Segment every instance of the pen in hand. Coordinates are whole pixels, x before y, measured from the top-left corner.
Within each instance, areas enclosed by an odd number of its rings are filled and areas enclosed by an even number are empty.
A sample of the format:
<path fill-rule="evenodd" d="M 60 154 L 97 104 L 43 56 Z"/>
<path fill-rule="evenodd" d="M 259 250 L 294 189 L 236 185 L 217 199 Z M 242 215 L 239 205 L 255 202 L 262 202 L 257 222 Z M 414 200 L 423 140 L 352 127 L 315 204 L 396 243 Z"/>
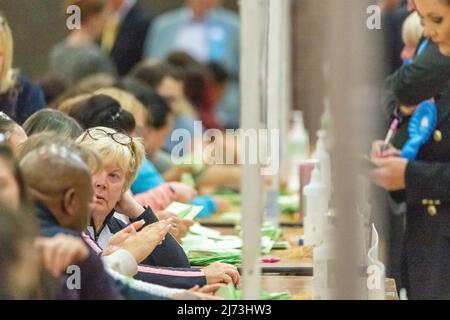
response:
<path fill-rule="evenodd" d="M 381 151 L 382 153 L 388 149 L 391 141 L 392 139 L 395 135 L 396 134 L 399 122 L 398 119 L 394 119 L 391 124 L 390 129 L 389 129 L 383 144 L 381 147 Z"/>

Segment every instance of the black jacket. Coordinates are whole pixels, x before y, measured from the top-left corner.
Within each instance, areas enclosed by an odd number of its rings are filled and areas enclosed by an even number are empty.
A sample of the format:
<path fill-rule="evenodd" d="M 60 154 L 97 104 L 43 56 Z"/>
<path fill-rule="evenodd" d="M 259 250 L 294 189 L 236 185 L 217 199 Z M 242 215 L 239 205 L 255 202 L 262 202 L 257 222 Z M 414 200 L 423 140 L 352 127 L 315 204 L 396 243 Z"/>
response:
<path fill-rule="evenodd" d="M 424 53 L 415 59 L 412 65 L 404 66 L 386 80 L 387 87 L 393 94 L 399 105 L 416 105 L 427 99 L 434 98 L 438 111 L 438 122 L 435 134 L 421 149 L 416 160 L 409 162 L 406 171 L 406 183 L 405 196 L 407 207 L 406 227 L 404 245 L 404 253 L 405 265 L 404 272 L 409 299 L 450 299 L 450 58 L 441 55 L 436 45 L 430 42 Z"/>
<path fill-rule="evenodd" d="M 122 76 L 126 75 L 143 57 L 143 50 L 147 32 L 151 23 L 151 17 L 137 2 L 126 15 L 119 28 L 117 37 L 110 54 L 117 68 L 118 74 Z"/>

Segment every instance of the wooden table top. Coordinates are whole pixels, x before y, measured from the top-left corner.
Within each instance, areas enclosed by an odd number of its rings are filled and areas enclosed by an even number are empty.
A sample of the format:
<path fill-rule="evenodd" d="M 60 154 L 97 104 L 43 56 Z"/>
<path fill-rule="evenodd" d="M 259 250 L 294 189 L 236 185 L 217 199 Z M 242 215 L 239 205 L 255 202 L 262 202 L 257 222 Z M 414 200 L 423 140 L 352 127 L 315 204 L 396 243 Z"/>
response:
<path fill-rule="evenodd" d="M 262 289 L 271 293 L 289 291 L 293 296 L 295 300 L 312 300 L 312 277 L 302 276 L 275 276 L 263 275 L 262 278 Z M 395 282 L 393 279 L 385 279 L 386 287 L 386 300 L 399 300 L 398 297 Z"/>

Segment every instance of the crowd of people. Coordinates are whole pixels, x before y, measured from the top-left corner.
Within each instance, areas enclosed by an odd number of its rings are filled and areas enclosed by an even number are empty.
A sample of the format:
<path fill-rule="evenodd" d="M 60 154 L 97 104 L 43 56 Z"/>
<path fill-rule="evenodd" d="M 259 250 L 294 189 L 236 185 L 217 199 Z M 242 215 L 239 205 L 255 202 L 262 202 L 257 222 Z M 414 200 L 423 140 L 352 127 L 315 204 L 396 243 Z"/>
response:
<path fill-rule="evenodd" d="M 218 262 L 202 268 L 192 268 L 180 243 L 194 223 L 165 210 L 172 201 L 202 205 L 204 215 L 227 210 L 229 202 L 209 192 L 218 188 L 240 189 L 240 168 L 236 165 L 174 165 L 171 156 L 178 143 L 190 143 L 170 139 L 173 130 L 183 129 L 195 139 L 195 120 L 201 121 L 202 128 L 222 130 L 239 127 L 239 20 L 238 15 L 221 7 L 220 0 L 186 0 L 183 8 L 152 18 L 136 0 L 65 0 L 64 9 L 74 4 L 81 8 L 81 27 L 70 31 L 64 39 L 49 51 L 49 71 L 35 82 L 15 68 L 13 34 L 5 16 L 0 16 L 0 257 L 0 299 L 216 299 L 213 293 L 226 283 L 240 284 L 240 276 L 236 267 Z M 392 215 L 400 218 L 397 239 L 401 258 L 396 261 L 400 273 L 396 279 L 400 287 L 406 288 L 409 299 L 450 299 L 450 192 L 449 114 L 450 110 L 450 0 L 445 0 L 384 1 L 386 10 L 394 10 L 395 22 L 401 21 L 402 50 L 394 50 L 402 65 L 386 79 L 383 109 L 389 122 L 395 119 L 399 125 L 395 136 L 388 147 L 383 140 L 373 142 L 371 157 L 377 168 L 371 172 L 372 181 L 389 192 L 389 205 Z M 401 156 L 401 150 L 410 138 L 409 124 L 420 104 L 427 100 L 434 102 L 438 121 L 431 136 L 420 148 L 416 157 L 408 160 Z M 195 178 L 197 189 L 181 180 L 186 173 Z"/>

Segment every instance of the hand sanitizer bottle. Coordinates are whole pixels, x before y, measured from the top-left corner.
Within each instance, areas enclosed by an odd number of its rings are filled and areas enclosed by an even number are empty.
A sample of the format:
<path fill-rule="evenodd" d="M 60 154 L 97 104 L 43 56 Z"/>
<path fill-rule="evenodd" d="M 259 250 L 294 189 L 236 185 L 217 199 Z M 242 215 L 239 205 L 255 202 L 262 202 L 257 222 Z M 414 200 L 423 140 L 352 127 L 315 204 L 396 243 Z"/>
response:
<path fill-rule="evenodd" d="M 324 140 L 325 144 L 327 150 L 330 151 L 333 143 L 333 138 L 332 134 L 333 128 L 333 117 L 331 112 L 331 108 L 330 101 L 329 97 L 325 97 L 324 100 L 324 111 L 320 119 L 320 132 L 324 132 L 325 136 Z"/>
<path fill-rule="evenodd" d="M 313 296 L 313 300 L 330 300 L 335 299 L 336 292 L 335 273 L 336 248 L 335 243 L 335 229 L 328 216 L 324 221 L 324 239 L 322 244 L 313 249 L 313 268 L 314 272 L 313 281 L 313 288 L 312 292 Z"/>
<path fill-rule="evenodd" d="M 325 137 L 326 133 L 323 131 L 318 131 L 317 134 L 318 139 L 317 140 L 316 149 L 312 157 L 319 160 L 320 166 L 321 176 L 322 174 L 322 180 L 326 187 L 327 191 L 327 196 L 329 200 L 331 196 L 331 164 L 330 157 L 327 151 L 325 144 Z"/>
<path fill-rule="evenodd" d="M 299 169 L 300 163 L 305 160 L 309 157 L 309 137 L 307 132 L 304 126 L 303 116 L 302 112 L 297 110 L 298 111 L 293 111 L 293 126 L 288 138 L 288 149 L 290 160 L 291 172 L 289 182 L 289 188 L 294 191 L 299 191 L 299 179 L 300 181 Z"/>
<path fill-rule="evenodd" d="M 313 170 L 310 183 L 303 189 L 304 213 L 305 213 L 304 220 L 304 244 L 310 246 L 319 246 L 323 239 L 323 230 L 324 218 L 328 210 L 328 200 L 326 187 L 323 183 L 320 171 L 316 164 L 315 170 Z"/>

